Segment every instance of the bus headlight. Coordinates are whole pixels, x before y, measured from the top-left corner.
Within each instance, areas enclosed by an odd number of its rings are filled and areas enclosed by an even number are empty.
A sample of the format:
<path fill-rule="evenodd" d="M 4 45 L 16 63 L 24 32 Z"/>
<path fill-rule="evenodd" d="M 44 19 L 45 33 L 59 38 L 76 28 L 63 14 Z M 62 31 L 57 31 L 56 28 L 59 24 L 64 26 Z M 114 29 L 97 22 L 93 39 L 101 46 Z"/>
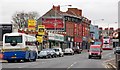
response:
<path fill-rule="evenodd" d="M 29 47 L 26 47 L 25 50 L 29 50 Z"/>
<path fill-rule="evenodd" d="M 6 49 L 1 49 L 1 52 L 4 52 L 5 50 Z"/>

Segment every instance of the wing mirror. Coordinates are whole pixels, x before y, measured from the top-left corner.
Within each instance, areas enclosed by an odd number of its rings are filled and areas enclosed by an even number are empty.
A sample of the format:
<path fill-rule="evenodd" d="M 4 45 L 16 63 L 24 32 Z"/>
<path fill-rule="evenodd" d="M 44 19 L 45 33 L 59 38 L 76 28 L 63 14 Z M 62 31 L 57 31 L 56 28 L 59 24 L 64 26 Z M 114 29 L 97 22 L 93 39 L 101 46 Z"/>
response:
<path fill-rule="evenodd" d="M 89 53 L 89 50 L 88 51 Z"/>

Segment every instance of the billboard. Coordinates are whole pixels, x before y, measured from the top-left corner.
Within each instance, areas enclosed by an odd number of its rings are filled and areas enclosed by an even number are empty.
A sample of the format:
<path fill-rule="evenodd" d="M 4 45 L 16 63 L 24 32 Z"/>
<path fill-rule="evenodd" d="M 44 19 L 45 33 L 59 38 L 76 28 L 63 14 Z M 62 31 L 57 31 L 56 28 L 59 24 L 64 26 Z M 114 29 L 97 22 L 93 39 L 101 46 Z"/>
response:
<path fill-rule="evenodd" d="M 63 19 L 61 18 L 55 18 L 57 19 L 53 18 L 42 18 L 42 25 L 45 25 L 46 29 L 52 30 L 56 29 L 57 30 L 64 30 L 64 26 Z"/>
<path fill-rule="evenodd" d="M 11 33 L 12 31 L 12 24 L 0 24 L 0 41 L 3 41 L 3 35 L 6 33 Z"/>
<path fill-rule="evenodd" d="M 36 20 L 30 19 L 28 21 L 28 30 L 35 30 L 36 26 Z"/>

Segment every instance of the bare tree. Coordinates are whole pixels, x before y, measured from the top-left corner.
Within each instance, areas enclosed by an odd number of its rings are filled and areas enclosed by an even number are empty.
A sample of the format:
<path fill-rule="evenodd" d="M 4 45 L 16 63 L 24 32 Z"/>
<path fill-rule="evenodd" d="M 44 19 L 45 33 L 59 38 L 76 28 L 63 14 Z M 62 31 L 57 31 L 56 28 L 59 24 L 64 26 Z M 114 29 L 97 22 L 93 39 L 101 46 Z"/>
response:
<path fill-rule="evenodd" d="M 22 12 L 17 12 L 13 15 L 12 19 L 13 23 L 18 25 L 19 28 L 27 28 L 28 26 L 28 20 L 31 19 L 37 20 L 39 16 L 40 15 L 36 12 L 28 12 L 30 13 Z"/>

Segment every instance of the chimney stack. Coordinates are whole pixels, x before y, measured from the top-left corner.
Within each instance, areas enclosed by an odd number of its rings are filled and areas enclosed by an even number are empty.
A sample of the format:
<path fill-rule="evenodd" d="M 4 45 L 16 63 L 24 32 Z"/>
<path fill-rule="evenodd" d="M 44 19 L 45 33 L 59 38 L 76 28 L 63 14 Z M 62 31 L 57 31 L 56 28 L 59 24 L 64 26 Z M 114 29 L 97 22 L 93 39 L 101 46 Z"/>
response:
<path fill-rule="evenodd" d="M 53 5 L 53 8 L 51 9 L 55 10 L 60 11 L 60 5 L 56 6 Z"/>

